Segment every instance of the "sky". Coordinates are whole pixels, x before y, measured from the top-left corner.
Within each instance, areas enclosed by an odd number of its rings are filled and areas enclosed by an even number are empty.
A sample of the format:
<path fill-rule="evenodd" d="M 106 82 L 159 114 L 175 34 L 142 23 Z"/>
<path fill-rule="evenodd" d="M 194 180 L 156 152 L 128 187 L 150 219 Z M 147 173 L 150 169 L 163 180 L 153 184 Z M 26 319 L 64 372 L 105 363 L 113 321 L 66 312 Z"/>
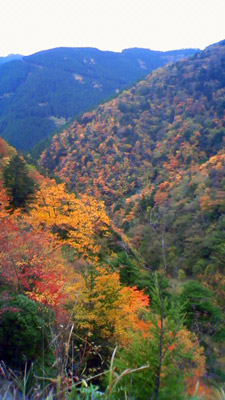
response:
<path fill-rule="evenodd" d="M 26 55 L 42 50 L 58 47 L 95 47 L 103 50 L 120 51 L 125 48 L 138 47 L 164 51 L 185 48 L 204 48 L 209 45 L 225 39 L 225 0 L 0 0 L 0 56 L 5 56 L 11 53 Z"/>

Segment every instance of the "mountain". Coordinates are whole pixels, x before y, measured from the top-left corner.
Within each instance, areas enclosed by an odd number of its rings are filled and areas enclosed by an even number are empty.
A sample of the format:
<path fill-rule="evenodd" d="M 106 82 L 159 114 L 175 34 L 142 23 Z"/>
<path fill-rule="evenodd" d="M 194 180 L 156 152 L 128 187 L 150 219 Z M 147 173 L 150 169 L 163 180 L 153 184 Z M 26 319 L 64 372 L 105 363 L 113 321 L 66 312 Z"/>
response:
<path fill-rule="evenodd" d="M 21 150 L 29 150 L 38 142 L 62 127 L 65 123 L 109 98 L 115 95 L 124 88 L 129 86 L 152 70 L 181 58 L 186 57 L 196 52 L 196 49 L 186 49 L 167 52 L 153 51 L 145 49 L 130 49 L 117 53 L 106 51 L 101 51 L 94 48 L 58 48 L 45 51 L 42 51 L 15 61 L 5 63 L 0 66 L 0 135 L 12 145 Z"/>
<path fill-rule="evenodd" d="M 225 255 L 223 246 L 225 221 L 225 183 L 224 179 L 225 165 L 224 143 L 225 125 L 225 46 L 221 43 L 196 54 L 189 59 L 180 61 L 153 72 L 130 89 L 125 91 L 115 99 L 82 116 L 59 135 L 53 137 L 51 144 L 41 156 L 41 164 L 65 180 L 70 188 L 77 193 L 88 193 L 104 200 L 115 223 L 124 229 L 133 241 L 135 247 L 145 259 L 147 265 L 154 269 L 163 268 L 176 277 L 179 269 L 188 274 L 193 274 L 222 267 L 222 261 Z"/>
<path fill-rule="evenodd" d="M 0 65 L 6 63 L 16 60 L 24 58 L 23 57 L 23 56 L 19 54 L 9 54 L 9 55 L 4 57 L 0 57 Z"/>

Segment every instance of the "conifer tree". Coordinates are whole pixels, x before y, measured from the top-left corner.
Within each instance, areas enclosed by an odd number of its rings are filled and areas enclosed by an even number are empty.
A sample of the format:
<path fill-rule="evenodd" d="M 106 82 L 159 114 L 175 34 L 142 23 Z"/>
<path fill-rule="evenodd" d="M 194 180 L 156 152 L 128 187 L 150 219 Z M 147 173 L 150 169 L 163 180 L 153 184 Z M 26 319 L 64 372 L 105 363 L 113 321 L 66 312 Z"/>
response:
<path fill-rule="evenodd" d="M 29 177 L 25 161 L 18 155 L 15 155 L 9 162 L 5 168 L 3 172 L 4 185 L 7 193 L 9 197 L 9 202 L 10 208 L 14 209 L 19 208 L 26 208 L 27 204 L 32 200 L 35 190 L 35 184 L 32 178 Z"/>

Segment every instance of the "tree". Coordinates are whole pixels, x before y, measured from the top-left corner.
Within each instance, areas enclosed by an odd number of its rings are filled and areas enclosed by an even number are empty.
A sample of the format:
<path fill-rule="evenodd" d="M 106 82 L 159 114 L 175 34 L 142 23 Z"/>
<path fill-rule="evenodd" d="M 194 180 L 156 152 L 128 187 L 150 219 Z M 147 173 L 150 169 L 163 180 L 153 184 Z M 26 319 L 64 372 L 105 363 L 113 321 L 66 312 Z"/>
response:
<path fill-rule="evenodd" d="M 25 294 L 33 300 L 57 309 L 59 308 L 64 298 L 63 289 L 68 279 L 72 279 L 69 266 L 64 265 L 65 260 L 63 259 L 59 248 L 55 248 L 52 236 L 46 232 L 41 232 L 35 229 L 32 229 L 26 226 L 21 227 L 11 214 L 8 218 L 4 218 L 0 223 L 0 278 L 3 284 L 6 284 L 12 291 Z"/>
<path fill-rule="evenodd" d="M 141 400 L 157 399 L 169 399 L 180 400 L 184 398 L 184 394 L 189 385 L 189 377 L 198 379 L 204 373 L 205 363 L 205 359 L 202 346 L 200 348 L 196 335 L 187 330 L 183 324 L 182 309 L 179 304 L 172 304 L 165 296 L 162 285 L 162 280 L 160 276 L 155 275 L 155 283 L 150 300 L 151 304 L 151 308 L 149 314 L 149 319 L 148 330 L 144 332 L 134 332 L 126 346 L 121 350 L 118 358 L 115 363 L 118 372 L 122 374 L 124 370 L 133 369 L 137 369 L 144 365 L 146 368 L 134 373 L 128 379 L 125 375 L 118 387 L 118 399 L 124 398 L 124 389 L 128 397 L 132 394 L 132 398 L 137 398 Z"/>
<path fill-rule="evenodd" d="M 180 295 L 180 300 L 184 307 L 184 312 L 186 313 L 185 324 L 187 328 L 194 332 L 200 340 L 204 340 L 205 335 L 214 335 L 220 330 L 221 326 L 222 318 L 222 314 L 220 308 L 214 304 L 213 292 L 208 289 L 209 288 L 203 286 L 202 283 L 196 281 L 192 281 L 185 284 L 182 291 Z"/>
<path fill-rule="evenodd" d="M 65 243 L 71 246 L 79 256 L 96 258 L 100 248 L 96 243 L 96 235 L 107 235 L 109 220 L 106 214 L 103 202 L 98 202 L 92 197 L 86 195 L 82 195 L 77 199 L 73 193 L 66 192 L 65 183 L 58 184 L 53 180 L 47 179 L 42 182 L 36 196 L 36 201 L 31 210 L 28 219 L 31 225 L 46 231 L 50 232 L 59 243 Z"/>
<path fill-rule="evenodd" d="M 0 298 L 0 359 L 5 361 L 9 367 L 23 369 L 27 361 L 29 367 L 31 362 L 37 361 L 38 358 L 42 358 L 42 355 L 45 354 L 45 365 L 47 362 L 48 357 L 51 353 L 51 350 L 49 346 L 50 339 L 50 330 L 48 324 L 52 317 L 46 308 L 43 307 L 21 294 L 13 295 L 9 295 L 8 292 L 2 292 Z"/>
<path fill-rule="evenodd" d="M 105 267 L 98 267 L 94 268 L 90 267 L 88 271 L 84 274 L 76 274 L 73 284 L 68 286 L 68 305 L 77 327 L 80 332 L 91 334 L 97 340 L 102 339 L 115 344 L 125 345 L 129 339 L 129 331 L 144 331 L 148 328 L 142 318 L 143 311 L 146 311 L 149 304 L 148 296 L 144 294 L 142 290 L 139 290 L 135 287 L 121 286 L 119 273 L 111 272 L 109 268 Z"/>
<path fill-rule="evenodd" d="M 2 219 L 8 217 L 8 213 L 9 213 L 7 209 L 9 208 L 9 200 L 5 190 L 1 181 L 0 182 L 0 221 L 2 221 Z"/>
<path fill-rule="evenodd" d="M 12 209 L 22 208 L 26 208 L 27 204 L 32 201 L 35 191 L 35 184 L 32 178 L 30 178 L 28 172 L 26 164 L 22 158 L 18 155 L 15 155 L 9 162 L 6 166 L 3 171 L 4 186 L 9 197 L 9 204 Z"/>

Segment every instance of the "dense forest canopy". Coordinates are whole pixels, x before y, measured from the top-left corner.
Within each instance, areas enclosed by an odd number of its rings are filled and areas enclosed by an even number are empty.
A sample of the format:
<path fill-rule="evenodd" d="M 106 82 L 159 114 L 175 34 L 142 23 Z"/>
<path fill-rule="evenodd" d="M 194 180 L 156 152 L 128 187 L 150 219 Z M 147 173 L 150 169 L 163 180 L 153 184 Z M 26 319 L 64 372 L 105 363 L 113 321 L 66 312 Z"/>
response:
<path fill-rule="evenodd" d="M 177 275 L 179 268 L 190 274 L 195 269 L 203 270 L 217 257 L 217 263 L 222 266 L 215 253 L 215 242 L 218 250 L 224 238 L 224 146 L 225 71 L 224 67 L 225 53 L 225 46 L 221 44 L 209 48 L 187 60 L 182 61 L 154 72 L 131 89 L 123 92 L 119 97 L 89 113 L 85 114 L 60 135 L 53 137 L 51 145 L 42 155 L 41 164 L 61 177 L 74 191 L 93 195 L 104 200 L 110 214 L 115 223 L 129 233 L 136 248 L 140 250 L 148 265 L 158 268 L 163 261 L 159 253 L 161 231 L 166 235 L 168 265 L 164 267 Z"/>

